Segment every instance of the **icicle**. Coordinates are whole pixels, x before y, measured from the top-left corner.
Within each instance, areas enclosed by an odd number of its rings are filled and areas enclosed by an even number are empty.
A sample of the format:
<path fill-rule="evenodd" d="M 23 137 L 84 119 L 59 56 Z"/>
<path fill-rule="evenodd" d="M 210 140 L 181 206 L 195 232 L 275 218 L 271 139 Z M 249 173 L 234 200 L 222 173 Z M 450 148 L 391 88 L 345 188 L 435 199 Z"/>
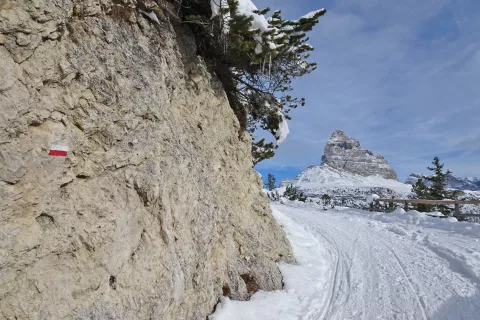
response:
<path fill-rule="evenodd" d="M 266 56 L 264 56 L 262 67 L 262 74 L 266 75 L 265 74 L 265 70 L 266 62 Z"/>
<path fill-rule="evenodd" d="M 272 55 L 273 54 L 269 53 L 269 66 L 268 77 L 271 78 L 271 74 L 272 60 Z"/>

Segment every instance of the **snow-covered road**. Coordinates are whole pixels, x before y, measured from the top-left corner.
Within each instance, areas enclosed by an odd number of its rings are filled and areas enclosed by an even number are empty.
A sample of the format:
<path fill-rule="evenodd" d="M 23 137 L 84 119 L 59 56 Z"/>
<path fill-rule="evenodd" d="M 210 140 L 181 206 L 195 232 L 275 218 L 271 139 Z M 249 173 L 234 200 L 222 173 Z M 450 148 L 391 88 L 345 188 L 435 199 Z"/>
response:
<path fill-rule="evenodd" d="M 461 223 L 427 217 L 422 214 L 375 214 L 351 209 L 323 211 L 319 206 L 292 203 L 288 205 L 273 204 L 272 208 L 277 219 L 284 227 L 294 249 L 298 265 L 280 265 L 285 281 L 285 290 L 276 292 L 259 292 L 248 302 L 224 300 L 211 319 L 427 319 L 480 319 L 480 224 Z"/>

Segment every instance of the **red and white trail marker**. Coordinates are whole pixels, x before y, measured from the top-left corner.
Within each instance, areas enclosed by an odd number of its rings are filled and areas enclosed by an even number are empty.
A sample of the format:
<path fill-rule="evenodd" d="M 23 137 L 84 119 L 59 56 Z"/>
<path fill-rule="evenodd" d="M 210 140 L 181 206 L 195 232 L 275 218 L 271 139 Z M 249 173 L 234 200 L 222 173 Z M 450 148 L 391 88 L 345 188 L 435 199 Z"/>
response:
<path fill-rule="evenodd" d="M 52 145 L 51 147 L 48 155 L 51 156 L 55 156 L 66 157 L 68 154 L 68 146 L 60 145 Z"/>

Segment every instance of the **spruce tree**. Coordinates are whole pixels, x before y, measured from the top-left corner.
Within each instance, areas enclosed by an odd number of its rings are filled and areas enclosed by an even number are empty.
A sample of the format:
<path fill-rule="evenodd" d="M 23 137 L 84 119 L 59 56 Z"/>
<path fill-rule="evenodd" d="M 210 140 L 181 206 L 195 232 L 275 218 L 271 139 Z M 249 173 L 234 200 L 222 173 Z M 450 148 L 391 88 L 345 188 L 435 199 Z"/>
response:
<path fill-rule="evenodd" d="M 431 199 L 438 200 L 442 200 L 449 197 L 453 194 L 451 192 L 447 191 L 446 187 L 447 183 L 448 176 L 452 173 L 449 169 L 445 174 L 443 171 L 444 164 L 441 164 L 438 157 L 436 157 L 432 160 L 433 167 L 426 167 L 434 173 L 430 176 L 424 178 L 431 183 L 431 186 L 428 188 Z"/>
<path fill-rule="evenodd" d="M 285 192 L 284 191 L 283 197 L 287 198 L 287 199 L 292 201 L 297 199 L 298 195 L 297 194 L 297 189 L 290 184 L 291 185 L 287 185 Z"/>
<path fill-rule="evenodd" d="M 439 158 L 435 157 L 432 162 L 433 166 L 431 167 L 427 167 L 433 174 L 430 176 L 426 176 L 425 179 L 431 184 L 428 188 L 428 193 L 429 199 L 437 200 L 452 199 L 456 197 L 457 193 L 446 189 L 448 176 L 452 173 L 449 169 L 444 174 L 443 170 L 444 164 L 441 164 Z M 446 205 L 438 205 L 434 206 L 435 210 L 439 210 L 445 214 L 450 214 L 453 210 Z M 429 206 L 430 208 L 433 206 Z"/>
<path fill-rule="evenodd" d="M 290 93 L 293 89 L 292 81 L 315 70 L 316 64 L 308 61 L 311 52 L 315 49 L 308 44 L 307 32 L 312 30 L 326 12 L 323 8 L 296 20 L 287 20 L 283 18 L 280 11 L 275 11 L 268 20 L 267 26 L 259 27 L 254 22 L 269 12 L 269 8 L 249 13 L 240 12 L 238 0 L 215 0 L 219 8 L 218 14 L 214 14 L 210 0 L 182 0 L 183 20 L 190 26 L 197 41 L 198 52 L 206 61 L 210 69 L 221 82 L 230 104 L 240 123 L 240 135 L 246 130 L 252 134 L 259 128 L 271 133 L 277 140 L 281 141 L 280 131 L 283 123 L 290 118 L 289 113 L 291 109 L 305 105 L 305 99 L 293 97 Z M 261 140 L 252 142 L 252 154 L 255 164 L 274 155 L 275 145 Z"/>
<path fill-rule="evenodd" d="M 412 186 L 412 191 L 416 194 L 418 198 L 423 199 L 429 199 L 428 194 L 428 190 L 423 180 L 423 178 L 419 178 L 416 183 Z"/>
<path fill-rule="evenodd" d="M 274 190 L 276 187 L 276 180 L 274 175 L 269 173 L 268 175 L 267 182 L 267 189 L 270 191 Z"/>
<path fill-rule="evenodd" d="M 272 142 L 268 143 L 265 143 L 265 139 L 262 139 L 256 142 L 253 139 L 252 143 L 252 147 L 251 151 L 252 155 L 252 160 L 254 165 L 264 160 L 272 158 L 275 154 L 273 150 L 277 148 Z"/>
<path fill-rule="evenodd" d="M 429 194 L 429 190 L 425 184 L 423 180 L 425 179 L 423 178 L 419 178 L 415 184 L 413 185 L 412 190 L 417 196 L 417 198 L 426 200 L 431 199 Z M 419 211 L 423 212 L 427 212 L 431 211 L 432 206 L 424 204 L 416 204 L 415 208 Z"/>
<path fill-rule="evenodd" d="M 328 194 L 324 194 L 322 197 L 322 200 L 324 207 L 328 206 L 331 202 L 331 198 Z"/>
<path fill-rule="evenodd" d="M 305 197 L 302 191 L 300 194 L 298 188 L 290 184 L 290 185 L 287 186 L 285 191 L 283 195 L 287 199 L 292 201 L 297 200 L 304 202 L 306 202 L 307 198 L 306 195 Z"/>

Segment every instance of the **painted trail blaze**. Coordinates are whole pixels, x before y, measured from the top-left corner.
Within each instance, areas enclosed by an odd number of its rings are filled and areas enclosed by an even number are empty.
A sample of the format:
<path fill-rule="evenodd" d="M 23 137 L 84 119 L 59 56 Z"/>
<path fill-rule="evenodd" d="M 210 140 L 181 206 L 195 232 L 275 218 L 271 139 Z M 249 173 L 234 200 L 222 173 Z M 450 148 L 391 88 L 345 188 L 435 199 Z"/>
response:
<path fill-rule="evenodd" d="M 68 154 L 68 146 L 58 145 L 52 145 L 51 147 L 48 155 L 51 156 L 55 156 L 66 157 Z"/>

